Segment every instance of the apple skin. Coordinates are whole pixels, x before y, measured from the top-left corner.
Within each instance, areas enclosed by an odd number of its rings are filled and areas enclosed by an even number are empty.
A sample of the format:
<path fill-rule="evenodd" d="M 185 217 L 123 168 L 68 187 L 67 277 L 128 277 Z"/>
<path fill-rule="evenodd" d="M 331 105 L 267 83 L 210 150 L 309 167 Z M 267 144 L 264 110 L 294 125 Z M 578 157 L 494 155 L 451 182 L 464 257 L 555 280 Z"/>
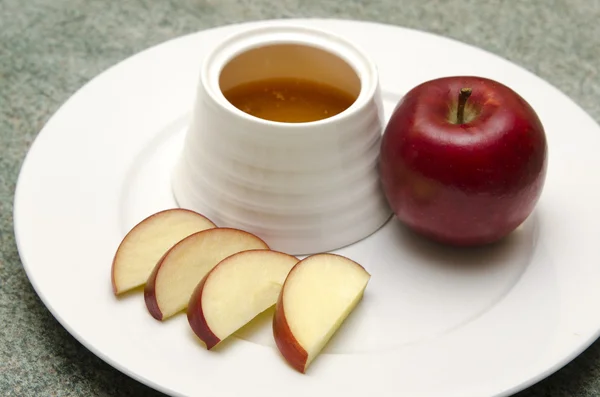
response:
<path fill-rule="evenodd" d="M 303 374 L 306 372 L 306 363 L 308 359 L 308 354 L 306 351 L 295 338 L 289 327 L 285 314 L 283 299 L 283 292 L 285 287 L 285 283 L 278 298 L 273 319 L 273 337 L 280 352 L 292 368 Z M 288 277 L 292 274 L 300 262 L 289 272 Z"/>
<path fill-rule="evenodd" d="M 534 110 L 524 99 L 507 86 L 489 79 L 473 76 L 455 76 L 436 79 L 423 83 L 409 91 L 397 105 L 385 129 L 381 145 L 379 169 L 383 190 L 397 218 L 415 232 L 442 243 L 459 246 L 471 246 L 488 244 L 500 240 L 515 229 L 530 215 L 538 201 L 545 182 L 547 167 L 547 142 L 543 126 Z M 450 120 L 456 113 L 459 93 L 462 88 L 472 88 L 472 95 L 466 100 L 464 124 L 458 124 Z"/>
<path fill-rule="evenodd" d="M 153 317 L 157 320 L 162 321 L 163 319 L 163 315 L 158 304 L 156 297 L 156 282 L 159 270 L 164 260 L 170 252 L 170 250 L 163 255 L 157 263 L 155 267 L 150 275 L 146 284 L 144 288 L 144 299 L 148 310 L 152 317 Z"/>
<path fill-rule="evenodd" d="M 188 305 L 187 314 L 188 323 L 195 334 L 205 343 L 207 350 L 211 349 L 221 341 L 211 330 L 205 318 L 202 306 L 202 300 L 201 298 L 204 290 L 204 286 L 208 278 L 209 272 L 201 281 L 195 289 L 191 297 Z"/>

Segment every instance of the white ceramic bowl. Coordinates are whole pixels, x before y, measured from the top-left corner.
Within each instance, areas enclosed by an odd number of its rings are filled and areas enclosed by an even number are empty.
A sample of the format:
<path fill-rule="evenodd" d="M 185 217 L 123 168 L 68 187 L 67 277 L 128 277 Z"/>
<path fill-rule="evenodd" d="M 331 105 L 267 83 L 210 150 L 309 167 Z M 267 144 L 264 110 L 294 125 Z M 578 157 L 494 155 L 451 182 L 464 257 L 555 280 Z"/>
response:
<path fill-rule="evenodd" d="M 202 213 L 220 226 L 240 228 L 260 236 L 274 249 L 298 255 L 334 250 L 365 238 L 384 224 L 391 214 L 380 186 L 377 168 L 383 117 L 377 70 L 373 62 L 351 43 L 323 31 L 300 27 L 272 26 L 242 32 L 227 39 L 218 45 L 204 61 L 194 110 L 181 158 L 174 173 L 173 184 L 174 195 L 180 206 Z M 274 77 L 296 77 L 326 83 L 356 96 L 355 102 L 342 113 L 320 121 L 301 123 L 286 123 L 269 121 L 249 115 L 237 109 L 223 96 L 222 91 L 239 84 Z"/>

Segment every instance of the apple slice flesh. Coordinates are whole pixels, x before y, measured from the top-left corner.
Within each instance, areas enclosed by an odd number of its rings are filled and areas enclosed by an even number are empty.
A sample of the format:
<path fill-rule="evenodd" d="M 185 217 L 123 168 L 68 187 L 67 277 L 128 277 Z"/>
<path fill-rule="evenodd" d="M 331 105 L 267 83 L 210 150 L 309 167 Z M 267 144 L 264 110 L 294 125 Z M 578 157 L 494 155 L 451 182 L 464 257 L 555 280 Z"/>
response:
<path fill-rule="evenodd" d="M 176 208 L 162 211 L 145 218 L 130 230 L 119 245 L 113 260 L 111 272 L 112 285 L 114 294 L 118 295 L 135 288 L 144 285 L 155 266 L 160 259 L 171 247 L 184 238 L 194 233 L 217 227 L 209 219 L 193 211 Z"/>
<path fill-rule="evenodd" d="M 223 260 L 208 273 L 197 286 L 189 302 L 187 312 L 188 321 L 193 331 L 206 345 L 209 350 L 260 314 L 275 304 L 288 273 L 299 260 L 293 256 L 276 251 L 264 250 L 251 250 L 235 254 Z"/>
<path fill-rule="evenodd" d="M 269 249 L 266 243 L 255 235 L 241 230 L 229 228 L 215 228 L 193 234 L 180 241 L 167 252 L 159 261 L 149 277 L 145 287 L 144 294 L 146 305 L 151 315 L 159 320 L 164 320 L 185 309 L 195 288 L 206 274 L 222 260 L 229 256 L 239 252 L 255 249 Z"/>
<path fill-rule="evenodd" d="M 281 353 L 291 366 L 303 374 L 316 357 L 359 302 L 370 279 L 370 275 L 360 264 L 341 256 L 329 253 L 312 255 L 299 262 L 290 272 L 287 277 L 277 302 L 273 322 L 274 339 Z"/>

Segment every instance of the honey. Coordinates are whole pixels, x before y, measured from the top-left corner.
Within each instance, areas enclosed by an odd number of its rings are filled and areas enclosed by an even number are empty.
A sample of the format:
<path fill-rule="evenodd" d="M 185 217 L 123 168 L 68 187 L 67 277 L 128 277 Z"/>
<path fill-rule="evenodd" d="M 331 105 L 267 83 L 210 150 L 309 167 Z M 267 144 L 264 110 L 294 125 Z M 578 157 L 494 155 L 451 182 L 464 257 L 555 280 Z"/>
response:
<path fill-rule="evenodd" d="M 312 122 L 328 118 L 338 114 L 350 107 L 356 98 L 342 90 L 326 84 L 309 80 L 296 78 L 273 78 L 240 84 L 222 92 L 229 102 L 242 111 L 258 118 L 278 122 L 295 123 Z"/>

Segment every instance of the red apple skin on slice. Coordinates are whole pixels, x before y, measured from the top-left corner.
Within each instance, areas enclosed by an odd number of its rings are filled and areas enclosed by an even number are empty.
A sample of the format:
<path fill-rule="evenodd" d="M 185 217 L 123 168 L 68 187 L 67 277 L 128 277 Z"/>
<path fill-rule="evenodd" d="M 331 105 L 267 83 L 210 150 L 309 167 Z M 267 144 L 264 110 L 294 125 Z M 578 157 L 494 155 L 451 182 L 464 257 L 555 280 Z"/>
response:
<path fill-rule="evenodd" d="M 188 304 L 187 314 L 188 322 L 192 330 L 200 340 L 202 340 L 205 344 L 208 351 L 222 341 L 213 333 L 208 325 L 202 309 L 201 298 L 206 278 L 206 276 L 200 283 L 194 291 Z"/>
<path fill-rule="evenodd" d="M 339 328 L 361 300 L 371 276 L 361 265 L 345 257 L 333 254 L 325 253 L 310 256 L 297 263 L 288 275 L 277 301 L 273 323 L 273 333 L 276 344 L 282 355 L 291 366 L 303 374 L 308 367 Z"/>
<path fill-rule="evenodd" d="M 142 285 L 146 282 L 153 269 L 165 252 L 182 239 L 196 232 L 217 227 L 214 223 L 202 215 L 186 209 L 174 208 L 158 212 L 144 219 L 131 229 L 122 240 L 115 254 L 111 268 L 111 282 L 114 295 L 119 295 Z"/>
<path fill-rule="evenodd" d="M 273 333 L 276 344 L 281 354 L 292 367 L 299 372 L 305 373 L 308 354 L 300 345 L 293 335 L 289 327 L 285 314 L 283 300 L 280 293 L 276 306 L 273 322 Z"/>
<path fill-rule="evenodd" d="M 222 260 L 229 256 L 239 252 L 255 249 L 269 249 L 268 245 L 258 237 L 252 234 L 241 230 L 230 228 L 215 228 L 195 233 L 180 241 L 167 252 L 156 265 L 147 281 L 144 292 L 144 296 L 147 308 L 151 315 L 158 320 L 162 321 L 185 309 L 195 288 L 206 274 Z"/>
<path fill-rule="evenodd" d="M 275 304 L 288 273 L 300 259 L 284 253 L 268 250 L 249 250 L 232 255 L 222 261 L 209 272 L 197 286 L 189 302 L 187 313 L 188 321 L 193 332 L 205 343 L 208 351 L 250 321 L 255 317 Z"/>

